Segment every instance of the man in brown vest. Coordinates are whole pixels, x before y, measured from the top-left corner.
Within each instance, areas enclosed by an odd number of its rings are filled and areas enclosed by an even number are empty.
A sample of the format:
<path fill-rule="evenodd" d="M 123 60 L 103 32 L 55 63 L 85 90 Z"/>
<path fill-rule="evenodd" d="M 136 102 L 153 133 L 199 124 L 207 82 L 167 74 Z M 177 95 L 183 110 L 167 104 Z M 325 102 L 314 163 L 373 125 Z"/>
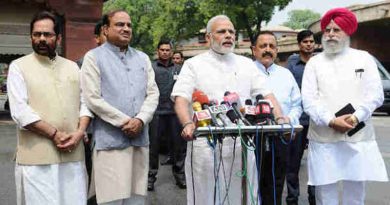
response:
<path fill-rule="evenodd" d="M 59 31 L 59 25 L 55 16 L 48 12 L 40 12 L 34 16 L 30 24 L 31 40 L 34 52 L 12 62 L 9 73 L 8 83 L 11 114 L 17 125 L 17 135 L 18 139 L 16 155 L 15 177 L 17 192 L 17 204 L 23 204 L 27 202 L 34 205 L 49 204 L 53 205 L 66 204 L 85 204 L 87 193 L 86 175 L 84 161 L 84 147 L 82 141 L 85 135 L 85 131 L 92 115 L 83 103 L 80 96 L 79 70 L 76 63 L 59 56 L 55 53 L 56 45 L 62 40 Z"/>

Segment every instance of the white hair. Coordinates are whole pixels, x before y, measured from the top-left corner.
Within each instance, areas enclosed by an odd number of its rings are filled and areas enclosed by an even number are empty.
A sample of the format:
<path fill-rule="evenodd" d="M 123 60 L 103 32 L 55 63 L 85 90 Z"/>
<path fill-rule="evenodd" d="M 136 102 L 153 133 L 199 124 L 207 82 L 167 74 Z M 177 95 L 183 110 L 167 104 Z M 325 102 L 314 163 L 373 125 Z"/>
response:
<path fill-rule="evenodd" d="M 217 21 L 223 20 L 227 20 L 230 21 L 230 18 L 225 15 L 218 15 L 213 17 L 208 21 L 206 29 L 206 33 L 211 33 L 211 28 L 213 24 Z"/>

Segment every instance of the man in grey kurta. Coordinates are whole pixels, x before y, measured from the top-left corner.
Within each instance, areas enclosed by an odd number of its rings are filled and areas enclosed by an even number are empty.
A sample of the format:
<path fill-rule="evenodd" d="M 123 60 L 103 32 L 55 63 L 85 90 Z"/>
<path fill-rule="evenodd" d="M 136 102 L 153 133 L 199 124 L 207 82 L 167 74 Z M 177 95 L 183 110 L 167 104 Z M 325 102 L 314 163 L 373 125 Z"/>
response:
<path fill-rule="evenodd" d="M 119 10 L 107 14 L 106 18 L 103 18 L 104 31 L 108 41 L 101 46 L 90 51 L 85 55 L 82 70 L 82 87 L 85 92 L 86 104 L 95 114 L 94 128 L 93 133 L 95 146 L 93 156 L 93 165 L 97 202 L 101 204 L 131 204 L 135 201 L 145 202 L 148 162 L 149 143 L 148 134 L 148 124 L 151 120 L 158 103 L 159 92 L 154 79 L 154 74 L 148 55 L 128 46 L 131 38 L 131 23 L 129 15 L 124 11 Z"/>

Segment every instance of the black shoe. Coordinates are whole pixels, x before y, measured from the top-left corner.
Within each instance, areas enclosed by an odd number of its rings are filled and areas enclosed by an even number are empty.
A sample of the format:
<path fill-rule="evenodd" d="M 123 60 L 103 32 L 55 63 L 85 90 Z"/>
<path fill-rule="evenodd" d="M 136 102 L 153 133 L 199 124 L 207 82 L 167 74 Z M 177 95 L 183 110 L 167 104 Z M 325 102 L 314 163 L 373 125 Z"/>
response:
<path fill-rule="evenodd" d="M 173 163 L 173 159 L 172 158 L 168 156 L 164 161 L 160 163 L 162 166 L 167 165 L 172 165 Z"/>
<path fill-rule="evenodd" d="M 157 179 L 156 179 L 155 175 L 153 176 L 152 177 L 149 171 L 148 182 L 147 190 L 150 191 L 154 191 L 154 183 L 155 183 Z"/>
<path fill-rule="evenodd" d="M 154 191 L 154 182 L 148 182 L 147 190 L 150 191 Z"/>
<path fill-rule="evenodd" d="M 176 185 L 181 189 L 186 189 L 186 182 L 184 181 L 180 181 L 182 180 L 178 181 L 180 180 L 176 181 Z"/>

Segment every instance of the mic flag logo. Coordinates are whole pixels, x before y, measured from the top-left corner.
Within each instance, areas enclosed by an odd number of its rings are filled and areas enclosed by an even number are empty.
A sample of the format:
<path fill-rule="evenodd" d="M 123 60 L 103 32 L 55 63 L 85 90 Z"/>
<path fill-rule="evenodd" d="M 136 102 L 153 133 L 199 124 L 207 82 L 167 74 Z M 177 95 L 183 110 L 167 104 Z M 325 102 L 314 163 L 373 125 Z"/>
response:
<path fill-rule="evenodd" d="M 211 116 L 209 112 L 207 111 L 209 110 L 203 110 L 195 112 L 196 117 L 198 121 L 203 120 L 211 119 Z"/>
<path fill-rule="evenodd" d="M 216 106 L 210 106 L 209 108 L 210 112 L 214 114 L 221 113 L 225 113 L 229 110 L 227 106 L 225 105 L 220 105 Z"/>
<path fill-rule="evenodd" d="M 266 104 L 263 104 L 261 105 L 262 109 L 262 113 L 265 114 L 270 114 L 271 112 L 270 106 Z"/>

